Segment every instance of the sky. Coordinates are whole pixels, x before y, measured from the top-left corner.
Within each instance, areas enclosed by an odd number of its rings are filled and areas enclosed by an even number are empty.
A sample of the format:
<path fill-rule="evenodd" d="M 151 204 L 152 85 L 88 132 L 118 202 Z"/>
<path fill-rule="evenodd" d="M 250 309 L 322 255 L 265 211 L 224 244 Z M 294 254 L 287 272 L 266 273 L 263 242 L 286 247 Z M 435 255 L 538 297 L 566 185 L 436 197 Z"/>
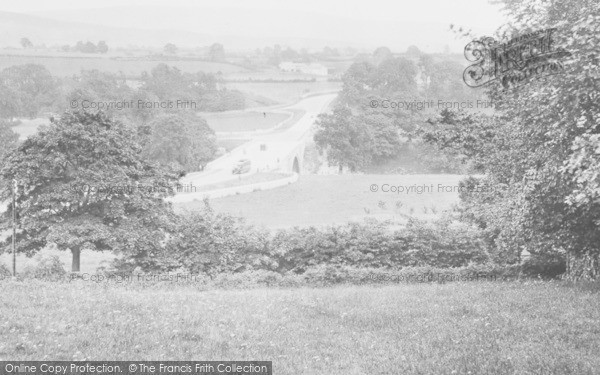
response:
<path fill-rule="evenodd" d="M 29 13 L 62 20 L 83 22 L 109 26 L 149 29 L 167 29 L 189 31 L 205 34 L 266 38 L 270 37 L 320 39 L 369 47 L 385 45 L 395 50 L 415 44 L 424 50 L 439 50 L 448 45 L 453 50 L 461 49 L 468 41 L 458 39 L 449 30 L 449 25 L 453 24 L 471 29 L 478 35 L 490 35 L 505 22 L 498 5 L 492 5 L 486 0 L 368 0 L 303 0 L 299 1 L 277 0 L 104 0 L 100 1 L 46 0 L 21 0 L 0 4 L 0 10 L 22 13 Z M 111 8 L 117 10 L 111 15 Z"/>

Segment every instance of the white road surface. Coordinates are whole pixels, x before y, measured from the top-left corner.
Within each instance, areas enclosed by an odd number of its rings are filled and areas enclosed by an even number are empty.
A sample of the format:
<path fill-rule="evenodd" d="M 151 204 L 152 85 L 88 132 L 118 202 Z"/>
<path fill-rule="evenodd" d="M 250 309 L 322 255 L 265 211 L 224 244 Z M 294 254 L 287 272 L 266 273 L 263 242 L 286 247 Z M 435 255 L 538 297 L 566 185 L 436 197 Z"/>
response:
<path fill-rule="evenodd" d="M 248 142 L 217 159 L 209 163 L 203 172 L 190 173 L 180 181 L 183 185 L 195 187 L 237 179 L 237 175 L 232 174 L 232 170 L 241 159 L 247 159 L 251 161 L 251 171 L 243 175 L 246 176 L 257 172 L 280 171 L 286 169 L 285 162 L 301 142 L 305 142 L 318 115 L 323 112 L 338 94 L 328 94 L 308 97 L 292 105 L 285 107 L 280 107 L 276 109 L 297 109 L 304 110 L 305 114 L 290 128 L 257 135 Z M 267 114 L 269 109 L 264 109 Z"/>

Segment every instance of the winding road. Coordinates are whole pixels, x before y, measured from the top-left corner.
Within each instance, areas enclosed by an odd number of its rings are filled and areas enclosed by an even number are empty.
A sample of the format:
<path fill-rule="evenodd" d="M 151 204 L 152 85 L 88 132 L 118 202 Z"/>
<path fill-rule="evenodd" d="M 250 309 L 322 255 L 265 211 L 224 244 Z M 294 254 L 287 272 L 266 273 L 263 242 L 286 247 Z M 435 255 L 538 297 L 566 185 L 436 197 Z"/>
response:
<path fill-rule="evenodd" d="M 283 107 L 270 107 L 279 111 L 289 109 L 295 109 L 304 111 L 303 115 L 294 125 L 284 129 L 276 129 L 270 132 L 258 132 L 247 142 L 208 164 L 204 171 L 191 173 L 184 177 L 180 182 L 185 186 L 192 186 L 197 187 L 205 185 L 214 184 L 237 179 L 237 175 L 232 174 L 232 170 L 241 159 L 247 159 L 251 161 L 251 171 L 245 174 L 245 176 L 259 172 L 293 172 L 290 161 L 290 157 L 297 153 L 299 149 L 303 150 L 311 129 L 318 115 L 324 111 L 337 95 L 336 93 L 327 93 L 320 95 L 316 95 L 305 98 L 291 105 Z M 269 108 L 264 108 L 264 112 L 269 112 Z"/>

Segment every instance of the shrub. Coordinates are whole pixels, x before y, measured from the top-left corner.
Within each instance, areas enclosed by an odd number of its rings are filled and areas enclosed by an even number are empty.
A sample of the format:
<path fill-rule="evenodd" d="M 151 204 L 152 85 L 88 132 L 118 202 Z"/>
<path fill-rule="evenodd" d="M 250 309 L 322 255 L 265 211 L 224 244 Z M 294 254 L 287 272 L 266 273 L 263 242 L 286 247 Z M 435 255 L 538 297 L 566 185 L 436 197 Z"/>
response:
<path fill-rule="evenodd" d="M 363 224 L 354 223 L 323 229 L 311 228 L 286 230 L 278 232 L 272 242 L 273 250 L 271 254 L 276 260 L 279 272 L 292 271 L 302 274 L 307 268 L 319 265 L 339 265 L 376 268 L 380 267 L 397 269 L 408 266 L 458 267 L 473 263 L 484 263 L 490 261 L 480 231 L 468 226 L 452 224 L 449 220 L 432 223 L 411 220 L 405 228 L 394 232 L 390 231 L 384 222 L 367 222 Z"/>
<path fill-rule="evenodd" d="M 36 264 L 33 266 L 30 265 L 26 267 L 21 274 L 22 278 L 27 278 L 49 280 L 56 280 L 63 279 L 67 273 L 62 262 L 60 261 L 59 257 L 55 255 L 49 256 L 42 256 L 41 254 L 36 257 Z"/>
<path fill-rule="evenodd" d="M 557 253 L 540 253 L 538 254 L 533 254 L 527 259 L 522 262 L 521 269 L 523 276 L 540 278 L 545 279 L 555 279 L 566 272 L 566 261 L 564 255 Z"/>
<path fill-rule="evenodd" d="M 268 247 L 268 235 L 250 226 L 245 225 L 243 221 L 228 215 L 215 213 L 206 203 L 205 209 L 199 212 L 195 212 L 181 217 L 177 229 L 177 234 L 171 238 L 167 246 L 173 258 L 179 266 L 184 268 L 193 274 L 203 273 L 213 276 L 220 273 L 259 269 L 271 269 L 271 260 L 263 253 Z"/>
<path fill-rule="evenodd" d="M 0 264 L 0 280 L 12 277 L 12 273 L 9 268 L 5 265 L 1 263 Z"/>
<path fill-rule="evenodd" d="M 245 224 L 242 220 L 228 215 L 215 213 L 206 202 L 204 210 L 180 217 L 176 229 L 166 245 L 167 250 L 163 257 L 170 262 L 160 262 L 165 266 L 163 271 L 181 268 L 192 274 L 202 274 L 213 276 L 223 273 L 235 273 L 258 270 L 302 274 L 311 268 L 319 266 L 396 269 L 428 266 L 440 268 L 457 267 L 490 262 L 481 230 L 469 226 L 456 224 L 449 220 L 441 220 L 433 223 L 411 220 L 403 229 L 393 231 L 387 222 L 369 221 L 322 228 L 296 228 L 278 231 L 274 235 Z M 147 272 L 146 264 L 132 256 L 121 259 L 115 267 L 129 273 L 137 266 Z M 327 277 L 336 277 L 333 267 Z"/>

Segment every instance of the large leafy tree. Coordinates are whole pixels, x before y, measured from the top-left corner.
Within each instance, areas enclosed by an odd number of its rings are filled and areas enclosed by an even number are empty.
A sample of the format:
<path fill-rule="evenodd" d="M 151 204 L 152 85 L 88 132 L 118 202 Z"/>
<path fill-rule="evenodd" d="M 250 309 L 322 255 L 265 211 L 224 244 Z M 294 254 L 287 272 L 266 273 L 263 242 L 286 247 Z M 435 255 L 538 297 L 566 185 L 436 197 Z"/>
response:
<path fill-rule="evenodd" d="M 110 250 L 124 253 L 140 259 L 140 264 L 149 268 L 160 252 L 170 225 L 171 207 L 163 198 L 173 194 L 172 187 L 179 177 L 147 162 L 142 156 L 141 149 L 130 130 L 121 123 L 112 121 L 101 113 L 95 114 L 75 112 L 62 115 L 60 119 L 53 119 L 51 124 L 26 140 L 6 156 L 0 175 L 0 201 L 6 201 L 11 195 L 11 179 L 19 181 L 18 210 L 20 221 L 17 237 L 18 251 L 30 255 L 53 242 L 59 249 L 72 251 L 73 257 L 72 271 L 79 271 L 80 253 L 84 250 Z M 12 208 L 5 212 L 5 223 L 12 214 Z"/>
<path fill-rule="evenodd" d="M 326 150 L 329 163 L 338 166 L 341 172 L 347 166 L 352 172 L 357 171 L 376 162 L 384 160 L 396 154 L 400 146 L 400 140 L 397 129 L 392 119 L 380 113 L 372 112 L 353 116 L 351 109 L 340 107 L 334 110 L 332 114 L 326 114 L 320 115 L 317 123 L 318 129 L 314 137 L 316 145 L 322 150 Z"/>
<path fill-rule="evenodd" d="M 9 151 L 16 147 L 18 142 L 19 137 L 17 133 L 16 133 L 11 129 L 10 124 L 6 121 L 0 119 L 0 160 L 2 160 L 2 157 Z"/>
<path fill-rule="evenodd" d="M 57 92 L 57 83 L 48 70 L 44 66 L 35 64 L 27 64 L 8 67 L 0 73 L 0 108 L 5 106 L 13 111 L 15 116 L 24 116 L 33 117 L 37 116 L 40 110 L 45 107 L 49 107 L 55 100 Z M 13 98 L 6 98 L 9 94 Z M 0 118 L 9 116 L 2 116 L 0 113 Z"/>
<path fill-rule="evenodd" d="M 488 95 L 496 104 L 497 114 L 488 120 L 495 126 L 478 126 L 471 138 L 463 137 L 458 126 L 469 126 L 465 117 L 449 128 L 450 132 L 462 135 L 454 139 L 460 148 L 466 149 L 469 143 L 474 157 L 483 162 L 487 183 L 498 188 L 486 194 L 465 194 L 466 214 L 488 230 L 501 258 L 511 261 L 518 261 L 520 252 L 525 249 L 536 255 L 559 258 L 566 254 L 569 259 L 569 274 L 574 277 L 598 277 L 600 270 L 600 69 L 598 57 L 600 46 L 600 4 L 596 1 L 550 1 L 532 0 L 520 2 L 506 0 L 506 9 L 514 16 L 507 30 L 517 30 L 521 33 L 555 27 L 554 48 L 566 50 L 570 55 L 561 61 L 565 68 L 564 73 L 540 79 L 532 79 L 516 87 L 504 87 L 500 84 L 491 84 Z M 447 132 L 443 140 L 452 139 L 452 135 Z M 478 138 L 479 145 L 472 146 Z"/>
<path fill-rule="evenodd" d="M 175 114 L 163 114 L 150 123 L 148 141 L 145 147 L 145 154 L 151 159 L 165 165 L 170 165 L 174 163 L 179 167 L 191 172 L 203 169 L 206 164 L 213 159 L 216 149 L 216 137 L 214 131 L 210 128 L 205 120 L 195 115 Z"/>

